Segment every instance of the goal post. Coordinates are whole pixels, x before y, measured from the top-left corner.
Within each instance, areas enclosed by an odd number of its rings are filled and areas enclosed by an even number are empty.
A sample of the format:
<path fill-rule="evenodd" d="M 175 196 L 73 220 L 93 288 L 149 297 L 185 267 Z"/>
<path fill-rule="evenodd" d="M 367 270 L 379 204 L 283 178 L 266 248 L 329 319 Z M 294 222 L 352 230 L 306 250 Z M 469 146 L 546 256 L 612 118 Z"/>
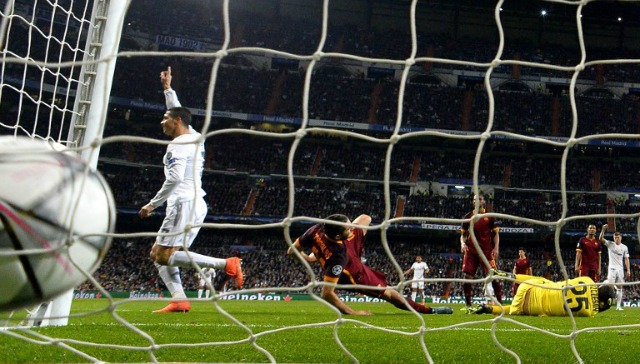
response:
<path fill-rule="evenodd" d="M 19 113 L 13 125 L 8 125 L 17 134 L 23 131 L 33 138 L 52 139 L 70 148 L 78 148 L 80 157 L 95 171 L 101 144 L 95 141 L 100 139 L 104 130 L 119 45 L 128 1 L 95 0 L 86 2 L 71 2 L 27 4 L 19 1 L 8 1 L 4 9 L 1 28 L 3 56 L 3 75 L 13 82 L 11 90 L 17 92 Z M 29 324 L 33 326 L 67 325 L 73 294 L 72 289 L 50 302 L 45 302 L 31 310 Z M 26 22 L 28 47 L 40 47 L 44 41 L 47 46 L 41 58 L 37 57 L 38 50 L 21 50 L 11 37 L 20 22 Z M 34 80 L 24 76 L 28 71 L 41 73 L 38 98 L 29 97 Z M 22 79 L 7 73 L 6 66 L 15 63 L 24 66 Z M 40 135 L 43 126 L 37 124 L 41 121 L 48 122 L 47 132 Z M 76 98 L 70 109 L 65 108 L 73 94 Z M 47 82 L 54 75 L 54 88 Z M 59 129 L 57 136 L 51 134 L 52 128 Z M 62 138 L 67 124 L 67 140 Z M 79 48 L 84 38 L 84 49 Z M 58 48 L 52 45 L 57 43 L 62 45 Z M 44 35 L 39 42 L 38 35 Z M 7 124 L 13 121 L 3 120 Z M 75 70 L 80 65 L 79 73 Z M 35 110 L 35 115 L 28 114 Z M 53 54 L 57 48 L 59 53 Z"/>
<path fill-rule="evenodd" d="M 85 55 L 80 74 L 80 81 L 73 109 L 76 111 L 73 115 L 69 132 L 69 142 L 75 147 L 82 148 L 81 157 L 95 170 L 97 164 L 101 143 L 92 143 L 97 139 L 101 137 L 105 126 L 110 94 L 117 56 L 126 11 L 129 1 L 96 0 L 93 5 L 91 21 L 85 48 Z"/>
<path fill-rule="evenodd" d="M 97 167 L 101 143 L 93 143 L 101 137 L 105 126 L 110 94 L 126 9 L 128 1 L 96 0 L 93 5 L 91 20 L 80 75 L 69 133 L 68 146 L 80 148 L 79 155 L 94 171 Z M 52 300 L 49 310 L 44 310 L 44 316 L 40 326 L 67 326 L 73 298 L 73 289 Z M 35 314 L 39 314 L 41 310 L 36 310 Z"/>

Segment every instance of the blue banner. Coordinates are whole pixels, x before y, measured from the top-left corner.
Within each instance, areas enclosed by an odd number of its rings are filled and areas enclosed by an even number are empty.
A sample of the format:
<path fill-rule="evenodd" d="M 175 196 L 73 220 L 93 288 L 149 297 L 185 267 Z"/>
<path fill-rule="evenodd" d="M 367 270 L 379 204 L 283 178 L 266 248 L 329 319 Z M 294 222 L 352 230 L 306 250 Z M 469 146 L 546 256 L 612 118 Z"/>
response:
<path fill-rule="evenodd" d="M 155 41 L 161 46 L 167 46 L 175 48 L 194 50 L 200 51 L 205 50 L 205 46 L 203 42 L 186 38 L 177 37 L 166 35 L 156 35 Z"/>

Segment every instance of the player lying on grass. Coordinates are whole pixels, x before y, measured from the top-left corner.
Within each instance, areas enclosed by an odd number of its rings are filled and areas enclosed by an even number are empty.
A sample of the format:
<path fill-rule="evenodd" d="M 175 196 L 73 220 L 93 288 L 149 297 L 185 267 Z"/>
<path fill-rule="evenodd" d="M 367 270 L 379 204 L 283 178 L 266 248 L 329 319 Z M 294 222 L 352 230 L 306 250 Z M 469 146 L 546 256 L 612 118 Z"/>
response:
<path fill-rule="evenodd" d="M 362 285 L 377 287 L 388 287 L 386 276 L 381 272 L 372 269 L 362 263 L 361 257 L 363 253 L 363 241 L 366 233 L 365 229 L 349 227 L 328 223 L 314 225 L 295 241 L 293 246 L 288 249 L 287 255 L 295 255 L 293 248 L 297 249 L 305 260 L 312 262 L 318 261 L 323 268 L 324 282 L 341 284 Z M 409 310 L 409 306 L 419 313 L 428 314 L 449 314 L 454 313 L 450 307 L 440 307 L 434 308 L 418 304 L 410 299 L 405 299 L 395 290 L 391 288 L 380 290 L 353 287 L 353 291 L 369 296 L 383 299 L 397 307 L 404 310 Z M 335 287 L 328 285 L 324 285 L 321 294 L 322 298 L 334 306 L 343 314 L 356 315 L 371 315 L 371 312 L 364 310 L 358 311 L 351 308 L 341 301 L 335 292 Z M 335 214 L 326 218 L 326 220 L 349 224 L 351 222 L 346 215 Z M 365 226 L 370 224 L 371 218 L 367 215 L 361 215 L 352 223 Z M 308 255 L 303 251 L 308 248 L 312 253 Z"/>
<path fill-rule="evenodd" d="M 518 274 L 514 275 L 510 273 L 499 271 L 494 271 L 495 275 L 513 278 L 520 283 L 511 305 L 500 306 L 496 305 L 475 305 L 469 313 L 478 313 L 501 314 L 504 309 L 506 314 L 513 315 L 544 316 L 569 316 L 568 309 L 572 311 L 573 316 L 591 317 L 610 308 L 616 297 L 614 288 L 610 285 L 596 286 L 593 280 L 588 277 L 579 277 L 566 281 L 554 282 L 541 277 Z M 563 290 L 567 285 L 574 287 Z M 532 285 L 532 284 L 542 285 L 544 287 Z"/>

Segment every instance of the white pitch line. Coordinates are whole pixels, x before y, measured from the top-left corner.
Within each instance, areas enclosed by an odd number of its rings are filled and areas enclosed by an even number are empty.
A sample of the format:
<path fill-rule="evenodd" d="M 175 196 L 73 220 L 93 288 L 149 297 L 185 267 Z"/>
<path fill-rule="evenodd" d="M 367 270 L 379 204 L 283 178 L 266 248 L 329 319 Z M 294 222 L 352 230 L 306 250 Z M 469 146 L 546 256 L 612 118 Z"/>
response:
<path fill-rule="evenodd" d="M 135 327 L 152 327 L 156 326 L 171 327 L 217 327 L 221 328 L 238 327 L 237 325 L 229 323 L 212 324 L 194 323 L 132 323 L 131 325 Z M 456 327 L 447 330 L 456 331 L 481 332 L 491 332 L 493 328 L 473 327 Z M 271 329 L 284 328 L 280 325 L 260 324 L 246 324 L 247 328 L 264 329 Z M 495 332 L 536 332 L 537 330 L 522 328 L 496 328 Z M 380 329 L 403 331 L 419 331 L 421 327 L 396 326 L 398 327 L 380 327 Z M 341 327 L 341 330 L 370 330 L 370 328 L 358 325 L 359 326 Z M 553 329 L 543 329 L 543 331 L 556 333 L 565 332 L 568 334 L 571 330 Z M 615 329 L 619 333 L 634 333 L 639 330 L 622 329 L 624 330 Z M 333 323 L 325 325 L 320 324 L 316 327 L 305 327 L 305 329 L 314 328 L 325 328 L 333 325 Z M 118 323 L 109 323 L 107 324 L 100 324 L 97 326 L 125 326 Z M 440 330 L 444 331 L 442 327 L 426 327 L 426 330 Z M 88 324 L 70 324 L 68 326 L 85 326 Z M 90 326 L 96 326 L 94 323 Z"/>

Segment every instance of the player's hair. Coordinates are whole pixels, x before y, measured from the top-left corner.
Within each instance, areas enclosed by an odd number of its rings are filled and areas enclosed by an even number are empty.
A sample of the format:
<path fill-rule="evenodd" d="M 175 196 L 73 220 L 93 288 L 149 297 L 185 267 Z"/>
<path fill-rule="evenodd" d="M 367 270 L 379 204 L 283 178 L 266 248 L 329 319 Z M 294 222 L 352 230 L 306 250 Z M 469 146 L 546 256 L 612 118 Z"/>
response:
<path fill-rule="evenodd" d="M 613 235 L 616 236 L 618 236 L 622 234 L 618 231 L 615 231 Z"/>
<path fill-rule="evenodd" d="M 347 228 L 343 226 L 329 223 L 323 223 L 323 230 L 325 234 L 332 239 L 342 239 L 344 232 Z M 344 223 L 349 221 L 349 219 L 346 215 L 340 214 L 334 214 L 325 218 L 326 220 L 338 222 L 342 222 Z"/>
<path fill-rule="evenodd" d="M 615 290 L 612 285 L 605 284 L 599 287 L 598 289 L 599 311 L 602 312 L 607 310 L 611 307 L 611 303 L 615 300 L 616 294 Z"/>
<path fill-rule="evenodd" d="M 177 119 L 175 118 L 180 118 L 184 126 L 189 126 L 191 123 L 192 115 L 188 108 L 182 107 L 175 107 L 168 109 L 168 111 L 167 111 L 172 118 Z"/>

